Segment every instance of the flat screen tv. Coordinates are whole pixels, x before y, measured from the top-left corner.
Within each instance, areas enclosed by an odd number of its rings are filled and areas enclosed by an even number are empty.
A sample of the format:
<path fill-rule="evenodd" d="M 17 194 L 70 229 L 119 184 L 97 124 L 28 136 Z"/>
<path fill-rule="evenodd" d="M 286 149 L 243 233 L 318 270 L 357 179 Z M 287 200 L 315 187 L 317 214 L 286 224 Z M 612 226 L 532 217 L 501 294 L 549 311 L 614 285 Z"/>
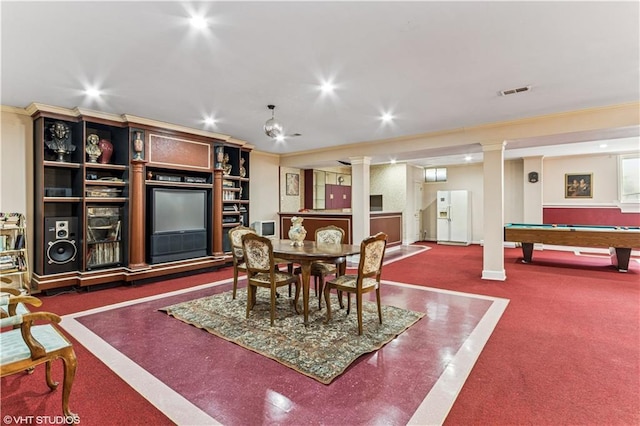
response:
<path fill-rule="evenodd" d="M 209 202 L 209 190 L 203 189 L 151 188 L 148 207 L 150 218 L 150 243 L 150 264 L 207 256 L 210 224 Z"/>
<path fill-rule="evenodd" d="M 263 220 L 259 221 L 253 222 L 251 226 L 256 232 L 259 235 L 270 238 L 276 237 L 276 222 L 273 220 Z"/>

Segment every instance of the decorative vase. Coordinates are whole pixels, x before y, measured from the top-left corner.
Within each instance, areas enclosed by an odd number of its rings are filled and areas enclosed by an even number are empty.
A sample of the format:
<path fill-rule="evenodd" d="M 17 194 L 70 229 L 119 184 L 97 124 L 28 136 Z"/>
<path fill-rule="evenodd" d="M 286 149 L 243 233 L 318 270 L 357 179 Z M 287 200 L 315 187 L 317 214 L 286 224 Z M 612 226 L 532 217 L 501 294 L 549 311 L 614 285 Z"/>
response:
<path fill-rule="evenodd" d="M 98 145 L 102 152 L 98 160 L 102 164 L 109 164 L 113 153 L 113 146 L 110 141 L 105 139 L 101 139 L 98 144 Z"/>
<path fill-rule="evenodd" d="M 133 143 L 134 156 L 133 159 L 136 160 L 142 160 L 143 158 L 142 153 L 144 149 L 144 142 L 142 138 L 142 132 L 136 130 L 135 135 L 135 139 Z"/>
<path fill-rule="evenodd" d="M 291 245 L 296 247 L 300 247 L 304 245 L 304 240 L 306 236 L 307 232 L 303 226 L 302 227 L 303 218 L 294 216 L 291 220 L 292 224 L 288 232 L 289 239 L 291 240 Z"/>

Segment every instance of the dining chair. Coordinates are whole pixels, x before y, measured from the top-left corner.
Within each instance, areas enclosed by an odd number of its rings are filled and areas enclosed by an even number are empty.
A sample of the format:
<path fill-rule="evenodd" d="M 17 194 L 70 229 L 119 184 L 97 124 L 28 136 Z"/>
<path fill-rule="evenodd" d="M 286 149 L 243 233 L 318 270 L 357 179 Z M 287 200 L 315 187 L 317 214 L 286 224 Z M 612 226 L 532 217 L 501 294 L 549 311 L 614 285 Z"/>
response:
<path fill-rule="evenodd" d="M 242 237 L 242 244 L 244 255 L 247 274 L 247 303 L 246 318 L 249 318 L 250 312 L 256 304 L 256 298 L 257 288 L 261 287 L 270 289 L 270 316 L 271 326 L 274 326 L 277 288 L 286 285 L 295 284 L 295 300 L 298 300 L 300 289 L 300 275 L 287 272 L 281 272 L 276 266 L 271 240 L 253 233 L 245 233 Z M 295 312 L 299 314 L 297 304 L 293 303 Z"/>
<path fill-rule="evenodd" d="M 254 229 L 240 225 L 229 230 L 228 233 L 231 244 L 233 260 L 233 265 L 234 269 L 232 299 L 236 298 L 238 280 L 239 272 L 246 272 L 246 267 L 242 245 L 242 236 L 248 233 L 257 233 Z"/>
<path fill-rule="evenodd" d="M 346 258 L 342 258 L 336 263 L 320 262 L 316 262 L 311 265 L 310 273 L 314 278 L 314 286 L 316 295 L 318 298 L 318 308 L 321 309 L 322 296 L 324 287 L 325 276 L 333 274 L 337 277 L 339 273 L 338 267 L 339 263 L 345 262 Z M 316 229 L 315 240 L 317 244 L 342 244 L 344 239 L 344 230 L 334 225 L 330 225 Z M 339 298 L 341 308 L 342 306 L 342 298 Z"/>
<path fill-rule="evenodd" d="M 46 383 L 51 390 L 56 390 L 58 382 L 53 381 L 51 373 L 51 364 L 53 360 L 62 359 L 64 366 L 62 398 L 62 410 L 68 421 L 72 416 L 75 423 L 77 416 L 69 410 L 69 398 L 76 371 L 77 361 L 71 342 L 52 324 L 62 321 L 58 315 L 46 311 L 4 316 L 0 320 L 0 328 L 6 331 L 0 332 L 0 377 L 26 372 L 30 374 L 35 366 L 46 362 L 45 371 Z M 9 306 L 9 311 L 14 311 L 15 307 L 20 304 L 41 305 L 41 301 L 35 297 L 23 295 L 17 296 L 6 293 L 0 296 L 0 304 Z"/>
<path fill-rule="evenodd" d="M 347 316 L 350 312 L 350 294 L 354 293 L 356 297 L 358 328 L 358 334 L 362 335 L 362 314 L 363 294 L 370 292 L 375 290 L 376 294 L 379 323 L 382 324 L 381 298 L 380 295 L 380 281 L 382 266 L 387 240 L 387 234 L 380 232 L 373 236 L 367 237 L 361 242 L 360 249 L 360 258 L 357 274 L 347 274 L 339 276 L 325 283 L 324 294 L 325 300 L 327 307 L 327 315 L 326 322 L 331 321 L 331 313 L 330 292 L 333 287 L 339 292 L 347 292 Z"/>

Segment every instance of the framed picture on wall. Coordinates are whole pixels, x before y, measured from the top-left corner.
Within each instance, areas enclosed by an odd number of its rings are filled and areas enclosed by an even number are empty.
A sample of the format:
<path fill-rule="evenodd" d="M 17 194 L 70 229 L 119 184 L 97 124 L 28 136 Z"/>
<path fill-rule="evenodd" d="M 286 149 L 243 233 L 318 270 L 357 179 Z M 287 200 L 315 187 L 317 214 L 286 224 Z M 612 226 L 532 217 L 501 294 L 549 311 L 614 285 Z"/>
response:
<path fill-rule="evenodd" d="M 299 196 L 299 174 L 291 173 L 286 173 L 286 195 L 293 196 Z"/>
<path fill-rule="evenodd" d="M 565 198 L 592 198 L 592 187 L 593 179 L 592 181 L 593 173 L 585 173 L 575 174 L 571 174 L 565 174 Z"/>

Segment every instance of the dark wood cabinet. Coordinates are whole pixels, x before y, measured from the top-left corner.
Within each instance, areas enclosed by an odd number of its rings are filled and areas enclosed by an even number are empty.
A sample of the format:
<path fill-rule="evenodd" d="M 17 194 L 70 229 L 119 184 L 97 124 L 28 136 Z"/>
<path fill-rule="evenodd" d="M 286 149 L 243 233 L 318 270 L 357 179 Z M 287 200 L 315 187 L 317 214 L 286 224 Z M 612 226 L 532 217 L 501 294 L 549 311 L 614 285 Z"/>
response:
<path fill-rule="evenodd" d="M 325 184 L 325 201 L 326 209 L 336 209 L 351 208 L 351 187 L 347 186 L 331 184 Z"/>
<path fill-rule="evenodd" d="M 222 265 L 229 261 L 227 235 L 228 228 L 240 224 L 249 225 L 249 174 L 250 148 L 176 126 L 169 128 L 151 120 L 76 109 L 72 110 L 33 104 L 28 109 L 34 122 L 34 259 L 32 284 L 35 292 L 72 285 L 87 286 L 116 281 L 131 281 Z M 186 203 L 175 210 L 197 218 L 182 221 L 184 227 L 192 226 L 189 220 L 201 221 L 204 231 L 198 235 L 204 239 L 197 258 L 190 258 L 188 253 L 167 261 L 163 257 L 151 256 L 151 246 L 159 241 L 174 244 L 176 239 L 162 238 L 165 229 L 155 230 L 158 238 L 152 241 L 151 237 L 154 232 L 154 193 L 162 193 L 166 201 L 172 195 L 200 194 L 196 198 L 202 205 L 202 211 L 188 211 L 194 208 Z M 90 140 L 99 140 L 100 156 L 96 157 Z M 180 253 L 179 245 L 172 250 Z"/>

